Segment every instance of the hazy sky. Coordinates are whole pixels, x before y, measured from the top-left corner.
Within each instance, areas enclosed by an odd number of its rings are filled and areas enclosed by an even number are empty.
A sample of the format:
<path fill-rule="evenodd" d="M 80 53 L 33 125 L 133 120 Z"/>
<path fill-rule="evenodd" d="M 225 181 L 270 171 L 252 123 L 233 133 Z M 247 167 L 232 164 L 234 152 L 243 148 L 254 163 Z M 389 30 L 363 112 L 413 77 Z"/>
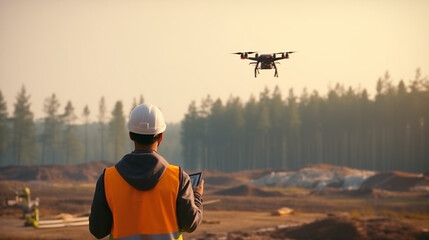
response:
<path fill-rule="evenodd" d="M 126 0 L 0 0 L 0 90 L 8 104 L 8 113 L 12 114 L 17 93 L 23 85 L 31 96 L 31 109 L 35 114 L 36 119 L 43 117 L 43 101 L 54 93 L 60 101 L 62 113 L 68 99 L 73 103 L 77 116 L 81 117 L 84 105 L 88 104 L 94 121 L 97 115 L 99 99 L 104 96 L 110 114 L 116 101 L 121 100 L 128 116 L 133 99 L 143 95 L 145 101 L 158 105 L 163 111 L 167 122 L 177 122 L 183 119 L 191 100 L 199 102 L 209 94 L 213 99 L 220 98 L 225 102 L 230 96 L 240 97 L 245 103 L 251 95 L 257 97 L 266 86 L 272 91 L 277 84 L 285 97 L 292 87 L 298 96 L 305 86 L 310 91 L 317 90 L 323 95 L 338 82 L 347 86 L 366 88 L 373 96 L 377 79 L 388 70 L 395 84 L 402 79 L 407 82 L 414 77 L 416 68 L 421 68 L 423 76 L 429 73 L 429 0 L 363 0 L 359 1 L 335 0 L 322 1 L 300 0 L 293 1 L 283 0 Z M 273 77 L 274 70 L 262 70 L 257 79 L 253 75 L 253 68 L 247 61 L 229 53 L 240 51 L 278 52 L 292 50 L 298 51 L 278 66 L 279 78 Z"/>

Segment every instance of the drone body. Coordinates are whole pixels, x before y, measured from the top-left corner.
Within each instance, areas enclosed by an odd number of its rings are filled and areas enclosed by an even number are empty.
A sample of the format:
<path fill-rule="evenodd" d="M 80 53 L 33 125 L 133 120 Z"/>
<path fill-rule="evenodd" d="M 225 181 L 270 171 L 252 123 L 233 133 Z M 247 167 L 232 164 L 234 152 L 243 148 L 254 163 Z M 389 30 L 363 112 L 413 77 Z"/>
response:
<path fill-rule="evenodd" d="M 258 53 L 254 52 L 239 52 L 233 53 L 240 55 L 241 59 L 247 59 L 255 61 L 250 63 L 251 65 L 255 65 L 254 73 L 256 78 L 259 73 L 259 69 L 273 69 L 275 70 L 274 77 L 278 77 L 278 73 L 277 69 L 276 64 L 278 60 L 288 59 L 289 58 L 289 54 L 294 53 L 293 51 L 288 51 L 290 52 L 283 52 L 268 54 L 263 54 L 259 55 Z"/>

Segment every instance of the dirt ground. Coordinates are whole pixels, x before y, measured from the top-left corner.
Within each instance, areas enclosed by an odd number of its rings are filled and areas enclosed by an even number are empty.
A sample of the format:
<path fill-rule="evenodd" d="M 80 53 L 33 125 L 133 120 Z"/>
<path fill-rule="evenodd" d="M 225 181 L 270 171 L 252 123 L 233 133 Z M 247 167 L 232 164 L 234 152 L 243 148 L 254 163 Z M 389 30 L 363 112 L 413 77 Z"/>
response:
<path fill-rule="evenodd" d="M 222 236 L 226 236 L 230 232 L 252 232 L 258 230 L 262 231 L 265 228 L 288 225 L 293 226 L 299 224 L 308 223 L 316 219 L 324 218 L 324 214 L 302 214 L 295 216 L 275 217 L 266 212 L 238 211 L 218 211 L 206 210 L 204 213 L 204 219 L 202 223 L 194 233 L 184 233 L 184 239 L 207 239 L 207 236 L 215 236 L 220 239 Z M 35 240 L 44 239 L 50 240 L 57 239 L 65 240 L 90 239 L 96 239 L 88 232 L 88 226 L 67 227 L 63 228 L 43 229 L 38 229 L 30 227 L 24 227 L 23 221 L 14 216 L 2 216 L 0 219 L 0 239 L 20 240 L 27 239 Z M 107 237 L 103 239 L 109 239 Z"/>
<path fill-rule="evenodd" d="M 367 188 L 353 191 L 337 189 L 312 190 L 297 188 L 278 188 L 258 187 L 248 184 L 249 180 L 256 179 L 270 172 L 266 170 L 259 171 L 246 171 L 235 173 L 205 172 L 204 215 L 203 223 L 192 233 L 184 233 L 185 239 L 224 239 L 228 240 L 263 239 L 269 240 L 278 239 L 395 239 L 429 239 L 429 194 L 423 192 L 395 191 Z M 20 169 L 10 167 L 0 169 L 0 197 L 2 204 L 7 199 L 13 199 L 15 190 L 28 186 L 31 190 L 31 196 L 40 198 L 40 219 L 51 219 L 60 214 L 84 215 L 89 213 L 96 180 L 104 167 L 110 163 L 97 163 L 90 166 L 86 165 L 67 167 L 62 166 L 65 173 L 52 166 Z M 7 207 L 3 205 L 0 210 L 0 239 L 24 240 L 55 239 L 95 239 L 89 232 L 87 226 L 41 229 L 24 226 L 24 222 L 20 217 L 22 210 L 17 207 Z M 294 210 L 293 215 L 275 216 L 273 212 L 285 206 Z M 31 179 L 24 171 L 31 171 Z M 27 176 L 23 180 L 17 176 Z"/>

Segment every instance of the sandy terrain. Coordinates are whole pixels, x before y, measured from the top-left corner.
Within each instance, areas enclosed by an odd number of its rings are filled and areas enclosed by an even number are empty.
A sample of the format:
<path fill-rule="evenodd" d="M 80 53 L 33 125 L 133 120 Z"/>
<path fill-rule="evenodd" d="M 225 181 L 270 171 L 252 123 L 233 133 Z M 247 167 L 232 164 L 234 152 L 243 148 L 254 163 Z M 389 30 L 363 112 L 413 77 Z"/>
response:
<path fill-rule="evenodd" d="M 394 172 L 380 175 L 372 175 L 362 181 L 366 187 L 352 190 L 337 187 L 342 180 L 330 181 L 331 187 L 312 189 L 290 186 L 286 187 L 254 185 L 253 180 L 262 178 L 266 181 L 266 175 L 278 177 L 284 175 L 271 173 L 267 170 L 245 171 L 236 173 L 204 172 L 206 185 L 204 199 L 206 203 L 214 202 L 204 206 L 204 221 L 194 233 L 184 233 L 185 239 L 319 239 L 429 239 L 429 193 L 424 191 L 410 191 L 418 185 L 420 190 L 427 187 L 427 176 Z M 13 190 L 27 186 L 31 188 L 32 197 L 40 197 L 40 219 L 51 219 L 63 213 L 78 215 L 88 214 L 90 207 L 96 179 L 104 167 L 110 163 L 94 163 L 89 165 L 65 166 L 58 167 L 52 166 L 18 168 L 14 167 L 0 168 L 0 197 L 2 202 L 15 196 Z M 22 213 L 20 208 L 3 206 L 0 210 L 0 239 L 13 239 L 17 240 L 32 239 L 94 239 L 88 231 L 88 226 L 70 227 L 47 229 L 38 229 L 23 226 L 23 220 L 19 218 Z M 284 207 L 294 209 L 294 215 L 274 216 L 272 212 Z M 331 169 L 324 165 L 322 169 Z M 309 176 L 304 176 L 308 182 Z M 394 184 L 388 184 L 391 179 Z M 400 189 L 394 190 L 394 185 Z M 380 178 L 382 182 L 375 182 Z M 320 179 L 316 182 L 320 185 Z M 375 185 L 379 188 L 371 187 Z"/>
<path fill-rule="evenodd" d="M 275 217 L 266 212 L 236 211 L 214 211 L 208 210 L 204 212 L 204 221 L 194 233 L 184 233 L 185 239 L 203 239 L 208 235 L 226 236 L 228 232 L 240 231 L 245 232 L 252 232 L 258 230 L 262 230 L 265 228 L 283 225 L 288 225 L 293 226 L 297 224 L 307 223 L 319 218 L 323 218 L 325 214 L 301 214 L 297 216 L 279 217 Z M 89 232 L 87 226 L 70 227 L 49 229 L 39 229 L 23 226 L 23 221 L 14 216 L 2 216 L 0 219 L 0 239 L 10 239 L 14 240 L 21 239 L 45 239 L 49 240 L 56 239 L 95 239 Z M 103 239 L 109 239 L 107 237 Z"/>

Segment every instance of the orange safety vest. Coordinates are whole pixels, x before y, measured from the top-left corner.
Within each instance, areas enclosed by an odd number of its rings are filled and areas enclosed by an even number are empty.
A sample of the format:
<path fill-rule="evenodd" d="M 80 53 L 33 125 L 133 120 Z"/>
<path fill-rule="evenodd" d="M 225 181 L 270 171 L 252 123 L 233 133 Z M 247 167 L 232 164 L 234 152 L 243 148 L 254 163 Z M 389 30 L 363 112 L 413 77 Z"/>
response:
<path fill-rule="evenodd" d="M 115 167 L 106 168 L 104 180 L 105 184 L 105 192 L 107 201 L 113 216 L 113 224 L 111 232 L 111 236 L 115 239 L 134 240 L 163 240 L 182 239 L 182 235 L 179 231 L 176 214 L 176 201 L 178 193 L 179 183 L 179 166 L 169 165 L 154 188 L 146 191 L 142 191 L 135 188 L 130 185 L 124 180 Z"/>

